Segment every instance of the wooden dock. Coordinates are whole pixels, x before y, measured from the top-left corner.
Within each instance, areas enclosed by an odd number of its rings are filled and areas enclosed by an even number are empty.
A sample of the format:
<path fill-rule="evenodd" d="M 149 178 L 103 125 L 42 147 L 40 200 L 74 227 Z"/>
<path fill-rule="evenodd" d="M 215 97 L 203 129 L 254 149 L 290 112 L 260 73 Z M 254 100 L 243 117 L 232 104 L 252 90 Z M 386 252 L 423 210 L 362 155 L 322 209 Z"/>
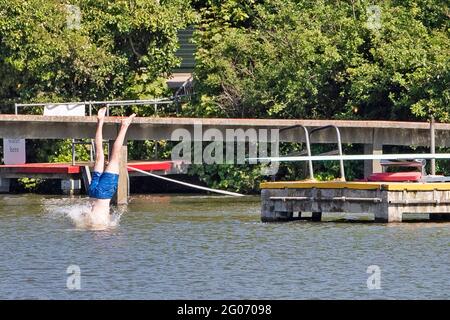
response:
<path fill-rule="evenodd" d="M 405 214 L 429 214 L 429 220 L 450 220 L 450 183 L 384 182 L 342 182 L 338 181 L 328 182 L 306 181 L 288 181 L 286 182 L 267 182 L 261 184 L 261 197 L 262 203 L 261 218 L 262 222 L 270 222 L 300 220 L 305 212 L 311 213 L 310 220 L 315 221 L 321 221 L 323 213 L 343 213 L 347 214 L 364 213 L 373 214 L 376 222 L 402 222 Z"/>

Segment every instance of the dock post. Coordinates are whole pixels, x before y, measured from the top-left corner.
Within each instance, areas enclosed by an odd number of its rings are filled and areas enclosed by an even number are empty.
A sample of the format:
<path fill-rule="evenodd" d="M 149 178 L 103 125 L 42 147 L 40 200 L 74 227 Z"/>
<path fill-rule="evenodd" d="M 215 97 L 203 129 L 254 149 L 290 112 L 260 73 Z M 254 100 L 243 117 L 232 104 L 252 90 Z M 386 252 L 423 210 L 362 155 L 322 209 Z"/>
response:
<path fill-rule="evenodd" d="M 403 212 L 402 207 L 393 206 L 388 203 L 388 198 L 387 191 L 384 191 L 385 194 L 383 198 L 384 198 L 384 202 L 375 213 L 375 222 L 385 223 L 398 222 L 402 222 L 403 218 Z M 393 195 L 398 197 L 400 195 L 393 194 Z"/>
<path fill-rule="evenodd" d="M 10 179 L 6 178 L 0 178 L 0 193 L 9 193 L 10 189 Z"/>
<path fill-rule="evenodd" d="M 117 191 L 116 195 L 112 199 L 113 204 L 120 205 L 126 205 L 128 202 L 128 180 L 127 157 L 127 142 L 125 139 L 123 146 L 121 147 L 121 151 L 119 171 L 119 178 Z M 114 141 L 110 141 L 111 147 Z M 112 146 L 110 149 L 112 150 Z"/>
<path fill-rule="evenodd" d="M 91 174 L 89 166 L 86 165 L 81 167 L 81 172 L 86 194 L 89 194 L 89 187 L 91 183 Z"/>
<path fill-rule="evenodd" d="M 368 154 L 379 155 L 383 154 L 383 147 L 376 135 L 376 131 L 374 128 L 373 139 L 373 143 L 371 144 L 364 144 L 364 154 Z M 374 173 L 378 173 L 382 172 L 382 168 L 379 160 L 365 160 L 364 163 L 364 177 L 366 178 L 370 176 L 370 174 Z"/>
<path fill-rule="evenodd" d="M 321 221 L 322 217 L 322 212 L 312 212 L 311 222 L 312 221 L 317 222 Z"/>
<path fill-rule="evenodd" d="M 430 153 L 434 154 L 435 152 L 435 123 L 434 116 L 431 117 L 430 126 Z M 431 159 L 431 165 L 430 167 L 431 175 L 436 175 L 436 161 L 435 159 Z"/>
<path fill-rule="evenodd" d="M 81 189 L 81 181 L 78 179 L 62 179 L 61 182 L 61 189 L 64 195 L 72 195 L 79 194 L 79 193 Z"/>

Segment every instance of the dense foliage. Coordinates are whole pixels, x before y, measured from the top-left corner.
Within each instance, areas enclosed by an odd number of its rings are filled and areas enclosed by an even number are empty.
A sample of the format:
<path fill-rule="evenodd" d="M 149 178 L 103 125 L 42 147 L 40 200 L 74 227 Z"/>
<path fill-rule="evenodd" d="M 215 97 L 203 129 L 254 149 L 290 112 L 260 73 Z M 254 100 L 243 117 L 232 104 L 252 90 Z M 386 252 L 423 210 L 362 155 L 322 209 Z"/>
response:
<path fill-rule="evenodd" d="M 165 84 L 163 80 L 180 62 L 175 53 L 178 46 L 177 31 L 194 22 L 196 17 L 195 13 L 186 1 L 180 0 L 153 1 L 149 0 L 118 1 L 92 0 L 61 1 L 56 0 L 0 0 L 0 76 L 2 80 L 0 87 L 0 102 L 5 105 L 12 102 L 25 101 L 51 101 L 92 100 L 130 98 L 145 98 L 164 95 Z M 66 5 L 76 5 L 75 10 Z"/>
<path fill-rule="evenodd" d="M 430 0 L 382 1 L 373 6 L 371 1 L 323 1 L 293 0 L 245 1 L 229 0 L 225 1 L 211 1 L 209 6 L 201 10 L 203 18 L 197 33 L 197 68 L 196 73 L 200 95 L 195 110 L 204 114 L 237 117 L 307 118 L 428 119 L 430 114 L 442 121 L 449 121 L 450 81 L 450 50 L 449 27 L 450 10 L 447 1 Z"/>
<path fill-rule="evenodd" d="M 432 114 L 440 122 L 450 121 L 449 105 L 450 99 L 450 12 L 448 0 L 365 1 L 282 0 L 218 1 L 211 0 L 200 9 L 202 19 L 196 33 L 197 53 L 196 77 L 197 81 L 197 99 L 189 111 L 194 115 L 199 114 L 206 116 L 273 118 L 428 120 Z M 303 171 L 290 164 L 281 166 L 278 179 L 293 179 L 305 176 Z M 217 176 L 233 176 L 238 169 L 245 178 L 250 170 L 224 166 L 208 174 L 208 179 Z M 319 179 L 331 179 L 339 173 L 336 163 L 321 164 Z M 263 178 L 257 170 L 247 179 L 240 180 L 237 185 L 244 185 L 250 189 Z M 348 164 L 347 172 L 350 177 L 361 177 L 362 171 L 361 162 Z M 347 153 L 358 153 L 357 146 L 347 146 Z M 280 150 L 285 154 L 296 150 L 293 145 Z"/>

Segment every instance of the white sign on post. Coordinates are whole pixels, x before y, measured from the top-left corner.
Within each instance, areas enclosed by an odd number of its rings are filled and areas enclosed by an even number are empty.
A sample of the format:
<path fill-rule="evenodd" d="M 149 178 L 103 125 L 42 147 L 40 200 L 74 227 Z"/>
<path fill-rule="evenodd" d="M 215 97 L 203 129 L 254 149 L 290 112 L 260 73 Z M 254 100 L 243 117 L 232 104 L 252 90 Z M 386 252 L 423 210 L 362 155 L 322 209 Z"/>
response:
<path fill-rule="evenodd" d="M 4 163 L 7 165 L 16 164 L 24 164 L 26 161 L 25 143 L 25 139 L 13 139 L 3 138 Z"/>
<path fill-rule="evenodd" d="M 47 116 L 85 116 L 85 104 L 61 104 L 57 105 L 49 105 L 45 106 L 44 111 L 44 115 Z"/>

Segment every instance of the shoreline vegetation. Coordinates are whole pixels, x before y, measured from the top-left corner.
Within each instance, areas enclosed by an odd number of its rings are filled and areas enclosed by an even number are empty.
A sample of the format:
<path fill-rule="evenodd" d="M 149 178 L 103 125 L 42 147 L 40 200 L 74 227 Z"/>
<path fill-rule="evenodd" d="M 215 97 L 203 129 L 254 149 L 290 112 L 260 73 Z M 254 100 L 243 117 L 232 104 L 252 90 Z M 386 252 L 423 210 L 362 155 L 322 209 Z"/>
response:
<path fill-rule="evenodd" d="M 332 119 L 428 121 L 432 116 L 439 122 L 450 122 L 450 7 L 446 0 L 389 0 L 374 4 L 370 1 L 254 0 L 191 0 L 138 0 L 134 1 L 78 0 L 70 1 L 70 7 L 57 0 L 0 0 L 0 113 L 12 113 L 15 103 L 103 100 L 146 99 L 171 96 L 173 92 L 165 81 L 182 63 L 177 55 L 179 31 L 194 26 L 193 42 L 195 46 L 194 95 L 180 104 L 178 116 L 197 117 L 307 119 Z M 213 188 L 251 194 L 259 192 L 259 183 L 271 177 L 261 176 L 259 165 L 193 165 L 189 170 L 189 177 Z M 71 162 L 71 140 L 27 140 L 27 162 Z M 173 142 L 133 141 L 129 143 L 129 159 L 169 159 Z M 303 164 L 281 164 L 276 180 L 303 179 L 306 175 Z M 337 161 L 315 165 L 318 180 L 330 180 L 340 175 Z M 153 107 L 130 106 L 111 110 L 111 115 L 120 116 L 135 112 L 140 116 L 155 116 Z M 33 179 L 21 179 L 16 191 L 55 192 L 51 182 L 46 182 L 49 191 L 42 191 L 43 184 Z M 363 170 L 361 162 L 348 162 L 345 168 L 349 179 L 360 178 Z M 302 144 L 280 144 L 280 155 L 302 150 Z M 79 160 L 88 160 L 89 156 L 86 146 L 76 145 Z M 437 161 L 437 173 L 450 174 L 450 166 L 445 162 Z M 344 153 L 353 154 L 361 151 L 361 145 L 344 145 Z M 411 148 L 386 146 L 384 152 L 404 152 Z M 313 154 L 329 151 L 333 146 L 315 145 Z M 160 112 L 158 116 L 174 116 L 174 110 L 169 108 Z M 417 152 L 428 152 L 427 148 L 415 148 Z M 26 112 L 37 113 L 39 108 L 31 108 Z"/>

